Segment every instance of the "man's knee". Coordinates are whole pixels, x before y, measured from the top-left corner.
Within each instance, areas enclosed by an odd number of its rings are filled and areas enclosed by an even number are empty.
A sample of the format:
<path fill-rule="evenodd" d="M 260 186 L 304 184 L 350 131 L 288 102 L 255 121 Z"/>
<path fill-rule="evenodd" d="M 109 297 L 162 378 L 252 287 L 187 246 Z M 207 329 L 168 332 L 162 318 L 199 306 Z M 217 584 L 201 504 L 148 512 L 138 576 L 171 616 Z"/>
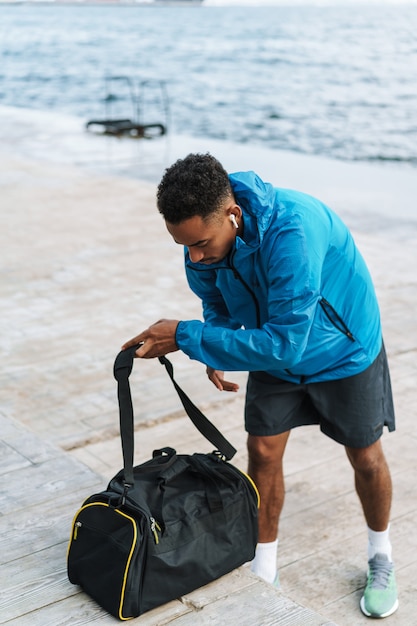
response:
<path fill-rule="evenodd" d="M 352 448 L 346 447 L 346 452 L 354 470 L 362 473 L 371 474 L 378 472 L 382 469 L 387 467 L 387 466 L 380 439 L 366 448 Z"/>
<path fill-rule="evenodd" d="M 289 434 L 289 432 L 277 435 L 267 436 L 260 436 L 248 435 L 247 445 L 249 458 L 252 464 L 258 465 L 281 464 Z"/>

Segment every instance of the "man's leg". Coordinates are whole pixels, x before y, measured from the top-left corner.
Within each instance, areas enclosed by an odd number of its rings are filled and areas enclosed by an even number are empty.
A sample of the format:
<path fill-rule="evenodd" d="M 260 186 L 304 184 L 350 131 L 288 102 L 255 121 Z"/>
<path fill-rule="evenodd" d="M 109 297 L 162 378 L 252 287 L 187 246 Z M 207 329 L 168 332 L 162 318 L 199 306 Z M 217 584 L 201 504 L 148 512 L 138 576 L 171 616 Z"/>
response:
<path fill-rule="evenodd" d="M 369 567 L 368 580 L 364 595 L 361 600 L 361 609 L 367 616 L 380 617 L 385 617 L 392 614 L 398 607 L 397 592 L 391 554 L 391 545 L 389 537 L 389 524 L 392 496 L 392 484 L 389 469 L 382 448 L 381 441 L 380 440 L 365 448 L 352 448 L 346 447 L 346 451 L 355 473 L 355 485 L 363 510 L 368 527 L 368 557 Z"/>
<path fill-rule="evenodd" d="M 365 448 L 346 448 L 347 455 L 352 465 L 355 475 L 355 487 L 362 505 L 363 511 L 369 528 L 375 531 L 384 531 L 388 528 L 390 515 L 392 496 L 392 484 L 389 469 L 382 448 L 381 441 L 380 440 Z"/>
<path fill-rule="evenodd" d="M 276 567 L 278 526 L 280 514 L 283 507 L 285 492 L 283 469 L 283 456 L 290 431 L 278 435 L 266 436 L 257 436 L 249 435 L 247 443 L 249 460 L 248 467 L 248 472 L 256 484 L 260 494 L 260 506 L 258 519 L 259 529 L 259 540 L 255 558 L 251 566 L 253 572 L 271 583 L 278 580 Z"/>

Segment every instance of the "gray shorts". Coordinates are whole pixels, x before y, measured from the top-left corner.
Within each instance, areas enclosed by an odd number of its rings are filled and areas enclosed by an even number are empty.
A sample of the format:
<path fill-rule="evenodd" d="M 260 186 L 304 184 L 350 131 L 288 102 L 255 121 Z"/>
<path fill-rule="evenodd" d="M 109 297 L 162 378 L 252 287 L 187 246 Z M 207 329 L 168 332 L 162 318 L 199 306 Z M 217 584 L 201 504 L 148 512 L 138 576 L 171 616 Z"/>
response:
<path fill-rule="evenodd" d="M 316 383 L 302 384 L 294 384 L 272 376 L 264 372 L 251 372 L 248 379 L 245 412 L 245 428 L 248 433 L 257 436 L 266 436 L 279 434 L 303 425 L 319 424 L 323 433 L 345 446 L 356 448 L 367 447 L 379 439 L 385 426 L 391 431 L 395 430 L 395 419 L 389 370 L 384 345 L 373 363 L 364 371 L 356 375 L 342 379 Z"/>

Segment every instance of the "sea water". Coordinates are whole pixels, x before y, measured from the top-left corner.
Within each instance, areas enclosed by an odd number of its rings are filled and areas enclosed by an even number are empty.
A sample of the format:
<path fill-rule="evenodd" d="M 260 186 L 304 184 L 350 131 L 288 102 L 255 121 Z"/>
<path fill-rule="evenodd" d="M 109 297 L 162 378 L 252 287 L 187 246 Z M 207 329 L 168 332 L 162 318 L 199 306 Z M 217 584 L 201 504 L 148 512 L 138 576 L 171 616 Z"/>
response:
<path fill-rule="evenodd" d="M 14 5 L 0 4 L 0 105 L 67 113 L 87 120 L 109 114 L 118 117 L 142 116 L 141 122 L 148 123 L 168 120 L 169 130 L 180 134 L 224 140 L 346 160 L 394 162 L 417 167 L 417 5 L 278 6 L 248 7 L 216 6 L 154 6 L 22 3 Z M 131 86 L 142 91 L 141 109 L 139 113 L 132 107 Z M 105 76 L 121 76 L 130 79 L 115 81 L 106 91 Z M 168 111 L 164 106 L 161 84 L 165 86 L 169 104 Z"/>

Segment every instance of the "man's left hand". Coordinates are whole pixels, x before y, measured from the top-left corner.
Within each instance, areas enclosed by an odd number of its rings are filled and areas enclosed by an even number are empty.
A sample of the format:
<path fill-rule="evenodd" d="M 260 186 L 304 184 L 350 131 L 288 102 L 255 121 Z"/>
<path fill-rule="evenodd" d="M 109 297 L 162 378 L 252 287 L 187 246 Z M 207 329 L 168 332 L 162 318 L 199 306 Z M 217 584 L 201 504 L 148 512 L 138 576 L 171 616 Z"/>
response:
<path fill-rule="evenodd" d="M 163 356 L 168 353 L 173 352 L 178 350 L 175 340 L 176 330 L 180 320 L 172 320 L 162 319 L 149 327 L 149 328 L 127 342 L 122 347 L 122 351 L 140 343 L 143 343 L 136 352 L 136 356 L 140 358 L 153 358 Z"/>

